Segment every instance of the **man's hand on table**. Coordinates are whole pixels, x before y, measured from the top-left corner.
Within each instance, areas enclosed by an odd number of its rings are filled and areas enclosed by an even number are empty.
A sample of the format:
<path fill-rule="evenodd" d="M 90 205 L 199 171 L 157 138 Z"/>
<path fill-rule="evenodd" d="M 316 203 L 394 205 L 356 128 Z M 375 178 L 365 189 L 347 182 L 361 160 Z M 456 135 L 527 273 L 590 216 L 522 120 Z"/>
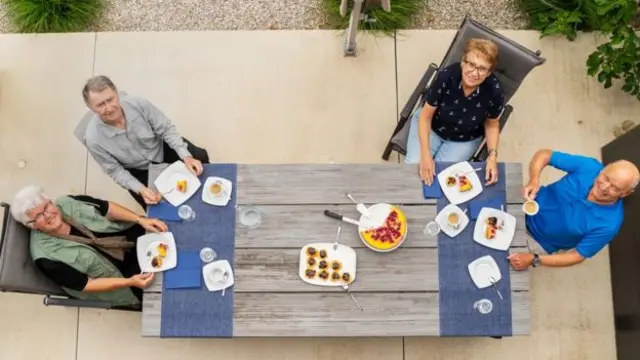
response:
<path fill-rule="evenodd" d="M 156 233 L 159 232 L 164 232 L 168 231 L 168 229 L 167 225 L 163 222 L 157 219 L 142 217 L 138 218 L 138 223 L 146 230 L 150 232 Z"/>
<path fill-rule="evenodd" d="M 510 262 L 511 266 L 516 270 L 520 271 L 521 270 L 525 270 L 533 264 L 534 256 L 530 253 L 511 253 L 507 258 Z"/>
<path fill-rule="evenodd" d="M 143 197 L 144 201 L 148 204 L 156 204 L 161 200 L 162 196 L 160 193 L 153 190 L 147 187 L 143 187 L 140 191 L 140 195 Z"/>
<path fill-rule="evenodd" d="M 490 185 L 495 184 L 498 180 L 498 174 L 499 176 L 498 169 L 497 160 L 496 156 L 491 156 L 487 159 L 486 164 L 486 184 L 484 185 Z"/>
<path fill-rule="evenodd" d="M 201 175 L 203 171 L 203 167 L 201 162 L 198 160 L 191 157 L 184 157 L 184 162 L 187 167 L 193 174 L 197 176 Z"/>
<path fill-rule="evenodd" d="M 155 277 L 155 273 L 143 273 L 141 274 L 137 274 L 130 277 L 129 280 L 131 284 L 130 286 L 133 287 L 137 287 L 141 289 L 145 289 L 149 287 L 153 281 L 154 277 Z"/>

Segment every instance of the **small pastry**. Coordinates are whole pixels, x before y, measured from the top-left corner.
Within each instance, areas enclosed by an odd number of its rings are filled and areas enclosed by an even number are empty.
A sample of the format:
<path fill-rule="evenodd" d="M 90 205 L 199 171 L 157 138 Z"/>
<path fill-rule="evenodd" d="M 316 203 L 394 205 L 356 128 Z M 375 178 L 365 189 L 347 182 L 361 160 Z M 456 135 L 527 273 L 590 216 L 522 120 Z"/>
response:
<path fill-rule="evenodd" d="M 335 271 L 336 271 L 340 270 L 341 266 L 341 263 L 338 261 L 333 261 L 331 265 L 331 268 Z"/>
<path fill-rule="evenodd" d="M 336 281 L 340 279 L 341 277 L 339 273 L 337 272 L 333 272 L 331 276 L 332 281 Z"/>
<path fill-rule="evenodd" d="M 346 282 L 350 282 L 350 274 L 347 272 L 346 272 L 342 274 L 342 279 Z"/>
<path fill-rule="evenodd" d="M 329 273 L 326 271 L 324 270 L 319 273 L 319 277 L 324 280 L 327 280 L 329 276 Z"/>
<path fill-rule="evenodd" d="M 316 249 L 312 247 L 309 247 L 307 250 L 307 255 L 311 256 L 315 256 L 317 253 Z"/>
<path fill-rule="evenodd" d="M 308 278 L 312 278 L 316 275 L 316 271 L 312 269 L 307 269 L 305 273 L 305 274 Z"/>
<path fill-rule="evenodd" d="M 311 257 L 309 257 L 307 261 L 307 262 L 309 266 L 313 266 L 317 263 L 316 262 L 315 258 Z"/>
<path fill-rule="evenodd" d="M 327 253 L 326 250 L 322 250 L 319 252 L 320 258 L 322 258 L 323 259 L 327 257 Z"/>
<path fill-rule="evenodd" d="M 327 261 L 323 260 L 322 259 L 319 263 L 318 267 L 321 269 L 325 269 L 329 266 L 328 265 Z"/>

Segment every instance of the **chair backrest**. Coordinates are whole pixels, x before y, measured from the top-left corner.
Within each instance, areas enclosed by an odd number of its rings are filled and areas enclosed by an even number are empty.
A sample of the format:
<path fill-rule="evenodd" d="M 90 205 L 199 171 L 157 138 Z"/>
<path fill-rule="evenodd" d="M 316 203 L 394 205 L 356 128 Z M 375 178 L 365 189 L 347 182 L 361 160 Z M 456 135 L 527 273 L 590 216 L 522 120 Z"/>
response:
<path fill-rule="evenodd" d="M 499 56 L 498 63 L 493 72 L 500 82 L 503 88 L 505 97 L 505 105 L 515 93 L 524 79 L 532 69 L 544 63 L 545 59 L 540 57 L 538 52 L 534 52 L 507 38 L 495 31 L 477 22 L 467 15 L 463 21 L 440 66 L 442 68 L 460 61 L 464 53 L 466 43 L 469 39 L 476 38 L 487 39 L 495 42 L 498 47 Z"/>
<path fill-rule="evenodd" d="M 539 52 L 534 52 L 522 46 L 491 29 L 477 22 L 467 15 L 463 21 L 440 65 L 439 69 L 460 61 L 464 52 L 466 42 L 472 38 L 478 38 L 489 39 L 496 43 L 499 49 L 499 58 L 497 66 L 493 72 L 502 85 L 505 97 L 505 104 L 507 104 L 517 90 L 524 79 L 532 69 L 544 63 L 545 59 L 539 56 Z M 392 137 L 390 141 L 394 149 L 405 156 L 411 120 L 410 116 L 398 131 Z M 423 85 L 423 80 L 419 85 L 420 89 L 415 90 L 425 95 L 429 85 Z M 421 96 L 414 106 L 424 101 Z"/>
<path fill-rule="evenodd" d="M 2 204 L 2 208 L 4 209 L 2 233 L 0 237 L 0 291 L 16 292 L 49 295 L 67 296 L 62 289 L 54 283 L 39 270 L 34 263 L 31 257 L 29 249 L 29 229 L 24 226 L 13 218 L 10 213 L 10 206 L 7 204 Z"/>

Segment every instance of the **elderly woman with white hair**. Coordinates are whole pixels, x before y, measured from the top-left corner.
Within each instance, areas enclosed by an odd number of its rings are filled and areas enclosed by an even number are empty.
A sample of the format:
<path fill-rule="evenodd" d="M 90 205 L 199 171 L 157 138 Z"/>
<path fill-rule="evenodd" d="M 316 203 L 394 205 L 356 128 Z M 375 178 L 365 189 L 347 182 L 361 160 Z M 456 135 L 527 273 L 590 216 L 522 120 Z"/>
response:
<path fill-rule="evenodd" d="M 154 278 L 153 274 L 141 274 L 134 248 L 136 239 L 147 231 L 154 232 L 168 231 L 166 224 L 156 219 L 149 219 L 115 203 L 84 195 L 71 195 L 50 199 L 39 186 L 27 186 L 18 192 L 11 207 L 12 217 L 31 229 L 30 242 L 30 253 L 38 268 L 72 297 L 81 299 L 106 301 L 117 307 L 139 307 L 141 303 L 142 290 L 150 285 Z"/>

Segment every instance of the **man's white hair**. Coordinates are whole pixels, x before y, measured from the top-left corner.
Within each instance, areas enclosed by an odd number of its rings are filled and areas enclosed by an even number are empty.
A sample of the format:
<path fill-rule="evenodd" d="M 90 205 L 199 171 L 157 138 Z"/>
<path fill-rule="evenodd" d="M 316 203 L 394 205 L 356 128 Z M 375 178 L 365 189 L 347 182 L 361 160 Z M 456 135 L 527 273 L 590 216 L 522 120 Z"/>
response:
<path fill-rule="evenodd" d="M 12 216 L 19 222 L 25 225 L 31 220 L 26 214 L 28 212 L 41 204 L 50 198 L 43 192 L 42 187 L 35 185 L 24 186 L 16 195 L 13 202 L 10 207 Z"/>

